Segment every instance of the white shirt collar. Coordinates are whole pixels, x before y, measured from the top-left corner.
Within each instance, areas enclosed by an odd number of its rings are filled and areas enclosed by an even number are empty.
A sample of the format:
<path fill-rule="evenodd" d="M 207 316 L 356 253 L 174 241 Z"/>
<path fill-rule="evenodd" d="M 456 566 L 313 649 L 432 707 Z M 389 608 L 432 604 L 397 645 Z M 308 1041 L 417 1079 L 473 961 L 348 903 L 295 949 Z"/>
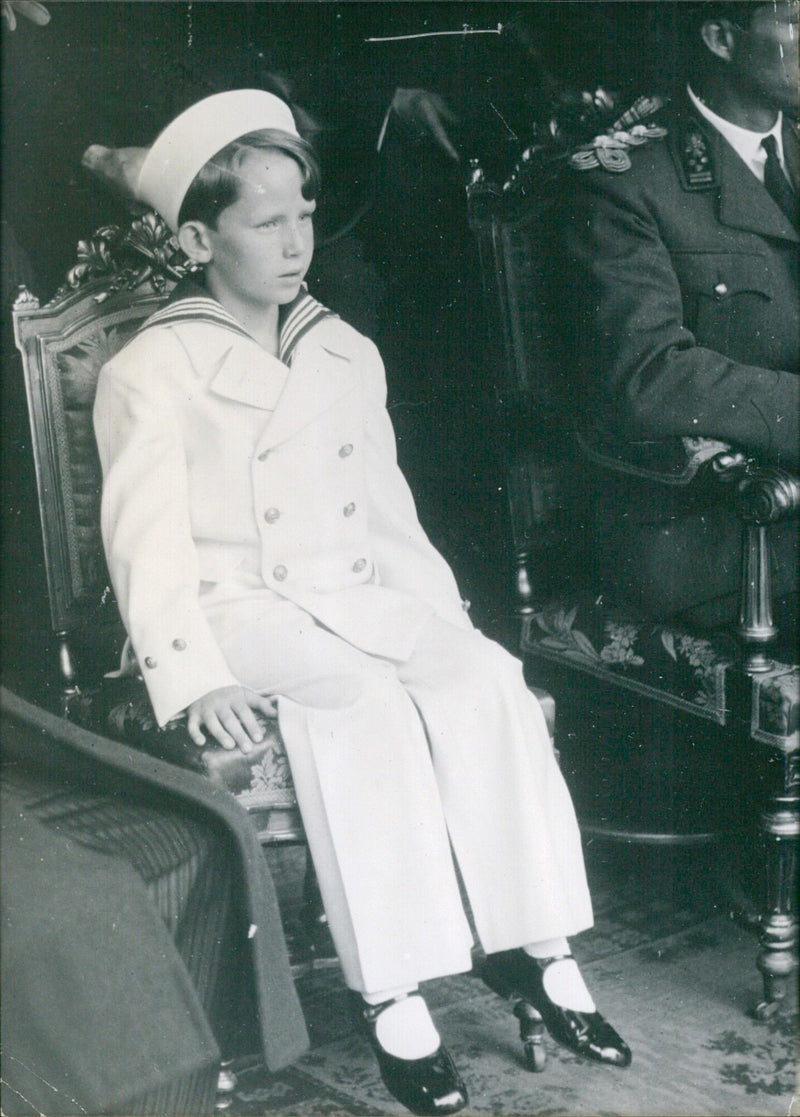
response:
<path fill-rule="evenodd" d="M 782 131 L 783 116 L 780 111 L 774 126 L 767 132 L 758 132 L 743 128 L 732 123 L 714 112 L 704 104 L 688 85 L 687 91 L 692 103 L 699 113 L 717 129 L 759 180 L 763 183 L 766 154 L 761 145 L 764 138 L 768 135 L 773 135 L 776 139 L 778 155 L 782 166 L 785 171 Z"/>

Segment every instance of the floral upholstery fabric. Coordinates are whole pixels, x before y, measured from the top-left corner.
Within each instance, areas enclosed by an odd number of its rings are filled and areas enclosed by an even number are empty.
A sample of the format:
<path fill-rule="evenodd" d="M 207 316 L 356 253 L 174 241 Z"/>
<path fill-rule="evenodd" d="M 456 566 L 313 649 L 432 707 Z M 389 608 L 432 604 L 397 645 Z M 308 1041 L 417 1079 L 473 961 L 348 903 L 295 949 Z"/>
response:
<path fill-rule="evenodd" d="M 77 595 L 95 598 L 102 592 L 107 577 L 100 533 L 100 470 L 92 422 L 92 410 L 99 370 L 136 331 L 140 322 L 125 308 L 112 318 L 106 330 L 94 324 L 83 327 L 59 348 L 54 344 L 46 357 L 57 366 L 47 379 L 53 392 L 59 396 L 51 401 L 52 433 L 61 473 L 61 498 L 68 507 L 65 522 L 70 553 L 76 568 L 73 574 Z"/>
<path fill-rule="evenodd" d="M 751 706 L 751 735 L 754 739 L 780 748 L 784 751 L 794 751 L 800 748 L 800 668 L 776 663 L 771 671 L 754 677 L 752 683 L 753 692 Z"/>
<path fill-rule="evenodd" d="M 562 602 L 557 600 L 524 618 L 521 637 L 522 653 L 564 663 L 598 677 L 606 677 L 615 684 L 725 726 L 729 716 L 728 692 L 732 671 L 738 662 L 736 639 L 726 632 L 701 633 L 648 620 L 628 611 L 611 609 L 598 602 Z M 790 750 L 798 747 L 800 705 L 798 668 L 777 662 L 771 671 L 752 679 L 751 734 L 754 739 Z"/>

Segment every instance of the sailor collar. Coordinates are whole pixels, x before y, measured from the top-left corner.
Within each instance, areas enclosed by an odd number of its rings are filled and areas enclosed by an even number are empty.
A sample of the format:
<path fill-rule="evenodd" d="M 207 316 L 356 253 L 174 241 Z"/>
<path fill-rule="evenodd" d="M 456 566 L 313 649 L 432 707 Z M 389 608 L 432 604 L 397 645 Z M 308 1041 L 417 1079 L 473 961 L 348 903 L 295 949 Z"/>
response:
<path fill-rule="evenodd" d="M 252 340 L 252 335 L 218 301 L 208 294 L 205 288 L 193 278 L 187 277 L 177 284 L 164 307 L 150 316 L 142 326 L 139 333 L 156 326 L 201 322 L 214 325 Z M 338 318 L 336 314 L 314 299 L 303 284 L 298 294 L 292 302 L 279 308 L 279 343 L 278 360 L 290 367 L 298 343 L 315 325 L 327 318 Z"/>

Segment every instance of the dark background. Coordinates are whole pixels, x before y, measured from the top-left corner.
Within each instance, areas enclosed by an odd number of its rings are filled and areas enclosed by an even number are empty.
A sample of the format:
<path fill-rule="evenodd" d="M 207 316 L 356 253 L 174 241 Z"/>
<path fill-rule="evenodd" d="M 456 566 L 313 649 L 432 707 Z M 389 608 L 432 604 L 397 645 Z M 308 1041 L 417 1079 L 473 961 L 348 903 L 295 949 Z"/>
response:
<path fill-rule="evenodd" d="M 315 118 L 325 181 L 318 222 L 318 250 L 309 280 L 313 292 L 377 341 L 385 359 L 401 462 L 416 494 L 423 524 L 451 562 L 479 625 L 489 626 L 505 605 L 508 536 L 491 362 L 474 240 L 467 224 L 464 186 L 469 158 L 478 157 L 489 174 L 503 181 L 557 89 L 611 88 L 628 104 L 637 93 L 665 92 L 682 76 L 675 35 L 680 4 L 662 3 L 269 2 L 57 2 L 45 4 L 51 21 L 39 27 L 18 8 L 16 30 L 2 26 L 2 392 L 2 551 L 3 671 L 6 681 L 29 691 L 55 679 L 55 660 L 44 666 L 50 647 L 36 495 L 20 366 L 11 335 L 9 310 L 19 283 L 25 282 L 43 300 L 51 297 L 74 261 L 77 242 L 102 225 L 127 219 L 129 206 L 80 166 L 87 145 L 145 145 L 183 107 L 212 91 L 243 86 L 270 87 L 276 73 L 291 97 Z M 373 152 L 382 118 L 395 86 L 427 88 L 441 94 L 461 119 L 452 136 L 462 156 L 459 164 L 393 120 L 380 159 Z M 368 37 L 460 30 L 504 27 L 500 35 L 462 35 L 369 44 Z M 338 234 L 366 209 L 346 235 Z"/>
<path fill-rule="evenodd" d="M 202 96 L 226 88 L 266 84 L 269 73 L 279 72 L 291 82 L 296 100 L 323 121 L 322 156 L 331 184 L 341 189 L 340 175 L 357 188 L 363 188 L 364 163 L 395 85 L 427 87 L 443 94 L 463 119 L 457 142 L 464 156 L 479 154 L 501 163 L 518 148 L 510 129 L 522 140 L 541 101 L 544 82 L 554 78 L 572 88 L 592 88 L 597 84 L 640 92 L 672 85 L 681 66 L 671 39 L 678 5 L 663 2 L 561 3 L 355 2 L 208 2 L 56 0 L 46 5 L 52 20 L 42 28 L 19 15 L 15 32 L 3 24 L 3 214 L 36 264 L 37 279 L 46 289 L 60 282 L 77 238 L 114 213 L 107 195 L 79 164 L 88 143 L 118 146 L 147 144 L 180 109 Z M 390 43 L 367 43 L 369 37 L 496 26 L 505 28 L 501 35 L 448 36 Z"/>

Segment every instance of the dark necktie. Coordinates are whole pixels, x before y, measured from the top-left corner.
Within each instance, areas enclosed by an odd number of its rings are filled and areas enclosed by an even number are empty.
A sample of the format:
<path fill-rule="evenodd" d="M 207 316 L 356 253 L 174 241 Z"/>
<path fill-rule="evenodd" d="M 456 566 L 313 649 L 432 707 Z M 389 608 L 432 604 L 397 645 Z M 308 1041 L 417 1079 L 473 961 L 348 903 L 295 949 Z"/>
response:
<path fill-rule="evenodd" d="M 769 135 L 763 139 L 761 144 L 767 155 L 764 171 L 764 184 L 767 190 L 778 205 L 792 222 L 797 223 L 798 217 L 795 193 L 781 166 L 775 136 Z"/>

